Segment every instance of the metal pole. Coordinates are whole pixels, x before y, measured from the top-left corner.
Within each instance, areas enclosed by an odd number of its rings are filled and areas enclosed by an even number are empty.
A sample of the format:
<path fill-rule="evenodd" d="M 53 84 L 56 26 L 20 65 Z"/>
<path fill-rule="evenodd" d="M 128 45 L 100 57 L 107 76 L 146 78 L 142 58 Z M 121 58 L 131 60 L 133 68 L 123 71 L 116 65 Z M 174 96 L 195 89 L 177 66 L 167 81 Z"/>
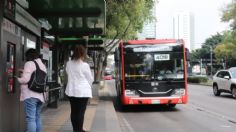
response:
<path fill-rule="evenodd" d="M 200 75 L 202 75 L 202 59 L 200 59 Z"/>
<path fill-rule="evenodd" d="M 212 62 L 212 46 L 210 46 L 210 55 L 211 67 L 211 78 L 212 76 L 212 67 L 213 69 Z"/>

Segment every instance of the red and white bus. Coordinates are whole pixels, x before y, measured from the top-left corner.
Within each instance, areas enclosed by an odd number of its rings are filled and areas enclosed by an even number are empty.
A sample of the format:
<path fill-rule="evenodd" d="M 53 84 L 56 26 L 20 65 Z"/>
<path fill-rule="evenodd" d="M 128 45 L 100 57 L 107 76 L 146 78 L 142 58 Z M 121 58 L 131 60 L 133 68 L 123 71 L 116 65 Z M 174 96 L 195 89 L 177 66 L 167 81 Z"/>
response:
<path fill-rule="evenodd" d="M 188 96 L 187 91 L 187 74 L 186 61 L 187 51 L 184 45 L 184 40 L 168 39 L 161 39 L 157 40 L 131 40 L 127 42 L 121 42 L 118 48 L 116 49 L 114 57 L 115 57 L 116 73 L 116 83 L 117 95 L 120 100 L 122 105 L 135 105 L 158 104 L 166 104 L 171 107 L 175 107 L 177 103 L 178 104 L 183 104 L 187 103 Z"/>

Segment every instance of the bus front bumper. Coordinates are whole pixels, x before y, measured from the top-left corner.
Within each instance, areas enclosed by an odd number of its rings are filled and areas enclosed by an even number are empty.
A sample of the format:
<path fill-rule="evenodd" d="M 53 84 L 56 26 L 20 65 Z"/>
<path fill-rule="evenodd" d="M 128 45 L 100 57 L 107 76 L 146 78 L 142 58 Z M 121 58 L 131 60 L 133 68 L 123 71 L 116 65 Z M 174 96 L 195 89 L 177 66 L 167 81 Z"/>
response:
<path fill-rule="evenodd" d="M 123 105 L 144 105 L 159 104 L 186 104 L 187 102 L 187 98 L 186 96 L 183 96 L 179 97 L 124 97 L 122 101 Z"/>

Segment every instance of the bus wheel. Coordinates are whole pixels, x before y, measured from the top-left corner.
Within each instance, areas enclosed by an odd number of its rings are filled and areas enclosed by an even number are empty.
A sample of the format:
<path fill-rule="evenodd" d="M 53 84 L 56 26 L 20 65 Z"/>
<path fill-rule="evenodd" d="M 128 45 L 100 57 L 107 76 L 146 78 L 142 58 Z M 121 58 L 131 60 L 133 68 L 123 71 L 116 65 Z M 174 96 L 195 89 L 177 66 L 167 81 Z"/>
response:
<path fill-rule="evenodd" d="M 118 94 L 116 101 L 118 108 L 117 106 L 118 110 L 123 111 L 125 107 L 122 103 L 121 96 Z"/>
<path fill-rule="evenodd" d="M 168 104 L 168 107 L 173 108 L 177 105 L 175 104 Z"/>
<path fill-rule="evenodd" d="M 236 87 L 232 88 L 232 95 L 235 100 L 236 98 L 236 88 L 234 88 Z"/>
<path fill-rule="evenodd" d="M 128 110 L 128 106 L 123 104 L 122 105 L 122 101 L 120 99 L 118 107 L 121 112 L 127 112 Z"/>
<path fill-rule="evenodd" d="M 213 92 L 215 96 L 219 96 L 220 94 L 220 90 L 219 92 L 218 87 L 215 83 L 215 85 L 213 85 Z"/>

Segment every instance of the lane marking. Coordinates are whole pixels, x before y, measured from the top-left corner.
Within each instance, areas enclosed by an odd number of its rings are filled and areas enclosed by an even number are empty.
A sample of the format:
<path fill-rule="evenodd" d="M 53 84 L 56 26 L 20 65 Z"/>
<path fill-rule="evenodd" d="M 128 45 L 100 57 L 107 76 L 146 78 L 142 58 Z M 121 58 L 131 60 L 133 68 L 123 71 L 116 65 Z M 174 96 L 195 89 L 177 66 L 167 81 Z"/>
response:
<path fill-rule="evenodd" d="M 129 130 L 129 132 L 134 132 L 134 130 L 125 118 L 122 118 L 123 121 Z"/>
<path fill-rule="evenodd" d="M 231 128 L 231 126 L 227 125 L 222 125 L 219 127 L 227 128 Z"/>
<path fill-rule="evenodd" d="M 121 113 L 117 112 L 118 120 L 119 118 L 120 125 L 122 132 L 134 132 L 134 130 L 128 122 L 123 116 Z"/>
<path fill-rule="evenodd" d="M 191 109 L 194 109 L 198 111 L 206 113 L 213 116 L 217 117 L 222 120 L 224 120 L 232 124 L 236 125 L 236 119 L 234 119 L 232 118 L 221 114 L 207 109 L 208 108 L 205 108 L 202 106 L 198 104 L 194 103 L 189 103 L 189 106 L 193 108 Z"/>

